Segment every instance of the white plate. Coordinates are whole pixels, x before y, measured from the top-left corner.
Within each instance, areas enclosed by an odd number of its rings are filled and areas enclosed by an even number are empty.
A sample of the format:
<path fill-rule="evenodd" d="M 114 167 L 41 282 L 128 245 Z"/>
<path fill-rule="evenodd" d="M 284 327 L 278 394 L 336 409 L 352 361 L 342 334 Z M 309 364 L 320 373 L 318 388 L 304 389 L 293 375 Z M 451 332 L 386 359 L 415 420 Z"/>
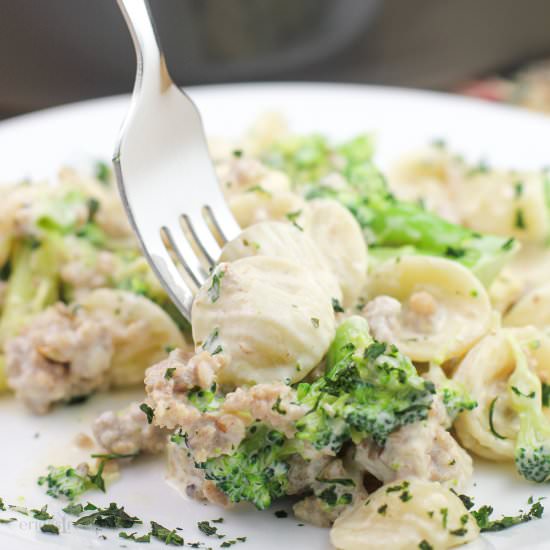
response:
<path fill-rule="evenodd" d="M 319 131 L 337 139 L 348 137 L 360 132 L 375 130 L 378 136 L 378 156 L 382 167 L 398 154 L 435 138 L 443 138 L 470 159 L 482 159 L 510 168 L 539 168 L 549 163 L 550 120 L 518 110 L 440 94 L 350 85 L 300 84 L 259 84 L 196 88 L 189 91 L 202 111 L 207 133 L 230 137 L 239 135 L 265 110 L 279 110 L 287 116 L 294 130 L 301 132 Z M 276 519 L 271 511 L 261 513 L 246 507 L 228 511 L 184 500 L 164 482 L 163 464 L 158 461 L 140 460 L 123 472 L 123 476 L 108 489 L 107 495 L 89 494 L 90 500 L 97 503 L 117 502 L 145 520 L 154 520 L 171 528 L 179 526 L 186 541 L 202 540 L 217 549 L 221 541 L 201 538 L 196 521 L 224 516 L 225 521 L 220 530 L 229 537 L 248 536 L 248 542 L 234 546 L 234 550 L 322 549 L 329 549 L 328 530 L 299 526 L 294 518 Z M 42 177 L 54 174 L 62 163 L 89 164 L 90 159 L 109 159 L 129 99 L 120 96 L 57 108 L 0 123 L 0 182 L 29 177 Z M 32 417 L 10 398 L 0 398 L 0 495 L 8 502 L 34 507 L 48 503 L 52 511 L 58 511 L 62 504 L 47 498 L 36 485 L 36 479 L 49 464 L 74 464 L 86 456 L 71 443 L 78 432 L 87 431 L 91 420 L 100 410 L 127 402 L 132 396 L 127 393 L 93 398 L 87 404 L 61 409 L 46 417 Z M 112 549 L 135 544 L 118 538 L 116 532 L 104 532 L 108 540 L 99 539 L 99 532 L 75 528 L 67 520 L 62 524 L 62 536 L 40 534 L 38 521 L 28 520 L 0 526 L 0 549 L 19 550 L 40 547 Z M 516 513 L 519 508 L 525 508 L 529 496 L 550 496 L 549 488 L 521 482 L 511 469 L 477 463 L 474 487 L 468 492 L 476 496 L 477 504 L 492 504 L 499 513 Z M 467 548 L 530 549 L 550 549 L 550 509 L 547 518 L 486 537 Z"/>

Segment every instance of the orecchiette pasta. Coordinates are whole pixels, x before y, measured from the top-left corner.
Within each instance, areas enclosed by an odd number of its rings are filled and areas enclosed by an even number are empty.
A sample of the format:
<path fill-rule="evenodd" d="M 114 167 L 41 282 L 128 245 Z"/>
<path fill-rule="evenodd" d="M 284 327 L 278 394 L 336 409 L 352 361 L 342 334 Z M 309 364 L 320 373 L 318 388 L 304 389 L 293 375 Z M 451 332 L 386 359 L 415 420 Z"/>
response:
<path fill-rule="evenodd" d="M 546 201 L 543 174 L 490 171 L 488 172 L 478 172 L 465 178 L 455 197 L 459 208 L 462 223 L 476 231 L 515 237 L 525 242 L 544 243 L 550 234 L 550 220 Z"/>
<path fill-rule="evenodd" d="M 489 288 L 489 295 L 493 309 L 501 313 L 505 313 L 521 296 L 524 291 L 524 284 L 514 273 L 507 269 L 504 269 L 493 282 Z"/>
<path fill-rule="evenodd" d="M 533 290 L 516 303 L 506 315 L 503 319 L 503 324 L 507 326 L 518 326 L 533 325 L 539 328 L 550 328 L 550 283 L 547 284 Z"/>
<path fill-rule="evenodd" d="M 418 480 L 413 478 L 396 482 L 383 486 L 367 498 L 366 502 L 359 502 L 336 519 L 331 531 L 331 541 L 338 550 L 409 550 L 415 548 L 431 548 L 441 550 L 462 545 L 476 538 L 479 534 L 479 529 L 473 517 L 469 514 L 458 496 L 438 483 Z"/>
<path fill-rule="evenodd" d="M 149 300 L 129 292 L 104 288 L 92 291 L 79 300 L 77 307 L 83 308 L 89 316 L 108 326 L 112 334 L 114 349 L 110 370 L 110 380 L 114 386 L 122 387 L 142 383 L 145 369 L 166 356 L 166 349 L 176 347 L 185 348 L 186 344 L 179 329 L 165 311 Z"/>
<path fill-rule="evenodd" d="M 462 413 L 455 422 L 456 433 L 464 446 L 479 455 L 492 460 L 513 460 L 515 441 L 519 426 L 517 415 L 509 406 L 508 379 L 516 367 L 516 358 L 508 339 L 513 336 L 529 359 L 532 366 L 542 380 L 550 380 L 550 339 L 534 327 L 498 329 L 487 335 L 467 354 L 458 367 L 453 378 L 463 384 L 478 403 L 478 407 L 473 410 Z"/>
<path fill-rule="evenodd" d="M 220 264 L 199 291 L 195 299 L 192 312 L 192 327 L 195 344 L 214 352 L 223 353 L 227 358 L 227 364 L 219 373 L 219 381 L 229 384 L 243 384 L 282 381 L 298 382 L 319 363 L 329 347 L 335 332 L 335 321 L 331 300 L 321 285 L 314 280 L 309 269 L 289 260 L 264 256 L 256 256 Z"/>
<path fill-rule="evenodd" d="M 311 237 L 327 259 L 332 271 L 336 276 L 343 293 L 343 306 L 348 307 L 355 305 L 364 285 L 367 269 L 367 246 L 360 227 L 358 223 L 350 212 L 337 201 L 318 199 L 308 203 L 306 213 L 305 230 Z"/>
<path fill-rule="evenodd" d="M 331 270 L 332 266 L 322 254 L 312 239 L 302 230 L 294 225 L 281 222 L 263 222 L 251 226 L 246 229 L 235 239 L 224 246 L 220 258 L 221 262 L 231 262 L 248 256 L 267 256 L 285 258 L 306 266 L 310 269 L 313 277 L 318 280 L 325 290 L 328 296 L 339 301 L 342 299 L 342 291 L 339 284 Z"/>
<path fill-rule="evenodd" d="M 384 263 L 374 270 L 366 287 L 370 299 L 363 311 L 376 338 L 393 343 L 414 361 L 432 361 L 440 363 L 463 354 L 490 329 L 491 315 L 489 299 L 483 286 L 469 270 L 450 260 L 423 256 L 407 256 Z"/>

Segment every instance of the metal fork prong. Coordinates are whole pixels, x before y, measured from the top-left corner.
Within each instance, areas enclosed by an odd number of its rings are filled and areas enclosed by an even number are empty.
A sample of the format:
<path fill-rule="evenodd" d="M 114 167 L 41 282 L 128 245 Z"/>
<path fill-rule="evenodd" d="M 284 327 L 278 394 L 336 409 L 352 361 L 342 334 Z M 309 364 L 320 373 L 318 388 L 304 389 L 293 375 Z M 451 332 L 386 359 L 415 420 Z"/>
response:
<path fill-rule="evenodd" d="M 162 246 L 161 248 L 156 247 L 157 252 L 153 254 L 146 254 L 146 256 L 160 280 L 166 282 L 165 287 L 171 299 L 181 312 L 189 319 L 194 297 L 193 293 L 185 286 L 181 284 L 181 280 L 182 276 L 166 249 Z"/>
<path fill-rule="evenodd" d="M 210 205 L 205 205 L 204 209 L 208 215 L 209 219 L 213 224 L 220 235 L 224 244 L 240 235 L 241 230 L 238 224 L 232 214 L 227 205 L 224 204 L 224 208 L 219 208 L 216 206 L 215 211 Z"/>
<path fill-rule="evenodd" d="M 221 249 L 201 213 L 200 212 L 192 217 L 188 214 L 183 214 L 182 219 L 189 231 L 192 237 L 206 259 L 210 266 L 213 266 L 220 255 Z"/>
<path fill-rule="evenodd" d="M 194 285 L 199 288 L 204 280 L 207 278 L 208 274 L 203 268 L 197 258 L 196 254 L 191 245 L 187 240 L 184 235 L 181 228 L 176 225 L 170 226 L 163 226 L 162 230 L 164 233 L 171 249 L 175 255 L 177 260 L 182 266 Z"/>

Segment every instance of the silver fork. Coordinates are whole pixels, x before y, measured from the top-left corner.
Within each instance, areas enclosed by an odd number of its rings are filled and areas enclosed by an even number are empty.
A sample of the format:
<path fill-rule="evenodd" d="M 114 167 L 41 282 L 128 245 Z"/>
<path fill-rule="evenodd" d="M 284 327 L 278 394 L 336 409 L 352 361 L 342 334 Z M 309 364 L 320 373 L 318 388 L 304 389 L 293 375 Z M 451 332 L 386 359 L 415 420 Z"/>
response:
<path fill-rule="evenodd" d="M 123 124 L 113 159 L 120 194 L 131 224 L 137 235 L 146 258 L 171 298 L 185 317 L 190 320 L 194 293 L 207 277 L 210 269 L 219 256 L 221 245 L 239 234 L 240 230 L 225 201 L 212 164 L 199 112 L 189 97 L 176 86 L 169 75 L 147 1 L 143 0 L 117 0 L 131 34 L 137 57 L 137 71 L 134 90 L 128 114 Z"/>

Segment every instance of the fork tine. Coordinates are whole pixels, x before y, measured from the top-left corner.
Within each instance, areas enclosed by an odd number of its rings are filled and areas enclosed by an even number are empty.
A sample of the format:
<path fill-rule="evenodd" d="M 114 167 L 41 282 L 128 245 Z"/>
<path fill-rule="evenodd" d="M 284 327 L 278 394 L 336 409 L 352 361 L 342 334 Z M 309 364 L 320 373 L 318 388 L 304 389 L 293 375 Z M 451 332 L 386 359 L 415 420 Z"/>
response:
<path fill-rule="evenodd" d="M 209 205 L 205 205 L 204 209 L 208 215 L 208 216 L 225 243 L 235 238 L 240 234 L 241 230 L 233 215 L 229 209 L 228 205 L 224 202 L 223 205 L 217 204 L 214 209 Z"/>
<path fill-rule="evenodd" d="M 205 220 L 199 211 L 199 213 L 192 216 L 188 214 L 183 214 L 182 219 L 189 231 L 192 237 L 198 246 L 208 262 L 210 266 L 214 265 L 217 259 L 219 258 L 221 250 L 219 245 L 213 235 Z"/>
<path fill-rule="evenodd" d="M 183 312 L 186 317 L 189 318 L 194 297 L 192 292 L 185 286 L 181 284 L 181 274 L 163 244 L 153 246 L 149 243 L 143 241 L 143 247 L 145 256 L 161 281 L 166 283 L 164 286 L 168 293 L 171 299 L 179 310 Z M 148 250 L 154 250 L 157 252 L 149 254 Z M 159 232 L 158 240 L 162 241 Z"/>
<path fill-rule="evenodd" d="M 182 229 L 176 225 L 172 224 L 171 226 L 163 226 L 162 230 L 166 237 L 170 246 L 178 261 L 183 267 L 195 286 L 199 288 L 204 280 L 208 277 L 208 273 L 203 268 L 200 263 L 194 250 L 183 234 Z"/>

